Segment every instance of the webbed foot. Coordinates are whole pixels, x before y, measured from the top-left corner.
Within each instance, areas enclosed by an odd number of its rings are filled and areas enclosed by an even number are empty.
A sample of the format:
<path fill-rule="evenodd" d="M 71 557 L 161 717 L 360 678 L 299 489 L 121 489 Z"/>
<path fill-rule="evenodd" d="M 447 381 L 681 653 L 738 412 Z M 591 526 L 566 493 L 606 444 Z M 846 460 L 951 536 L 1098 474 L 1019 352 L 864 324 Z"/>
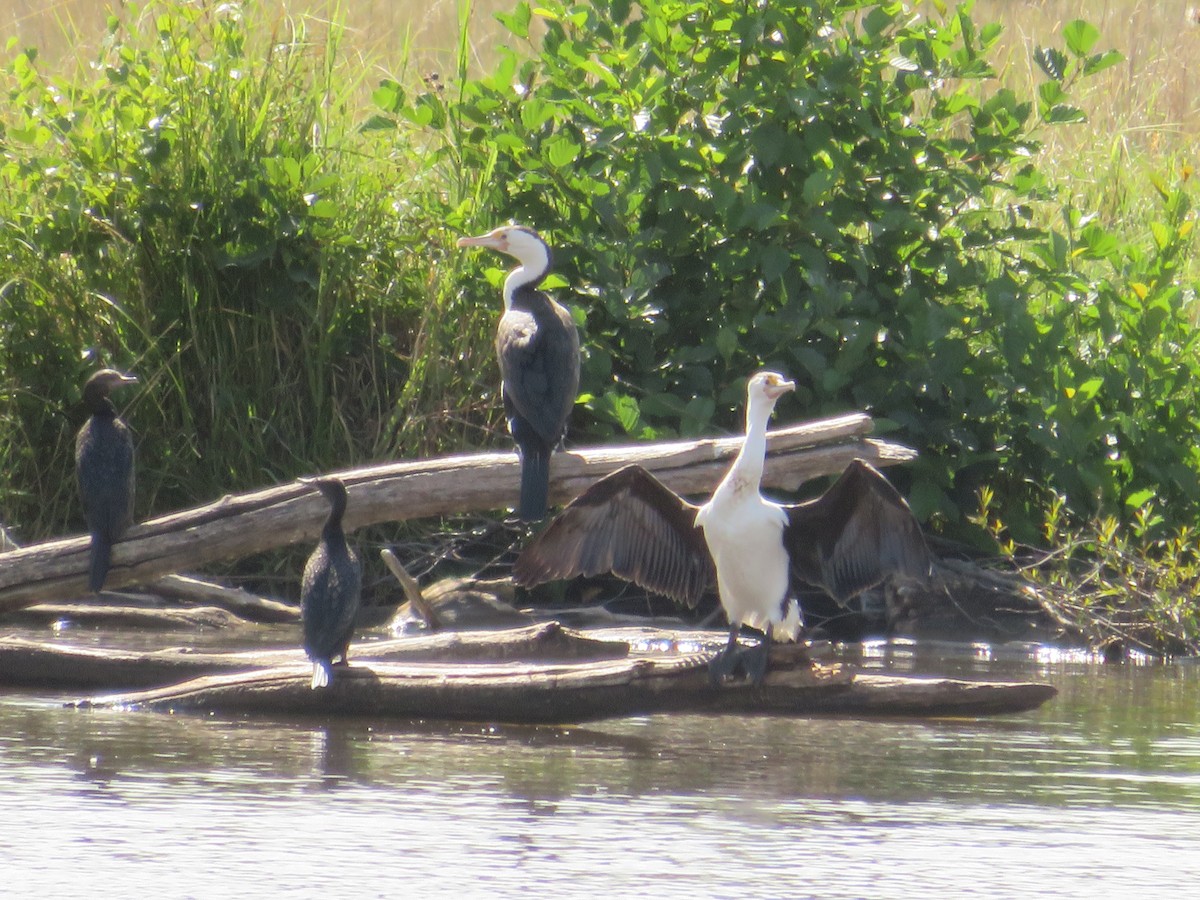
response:
<path fill-rule="evenodd" d="M 752 686 L 757 687 L 761 686 L 768 669 L 770 642 L 764 639 L 758 646 L 746 649 L 741 653 L 741 659 L 746 675 Z"/>
<path fill-rule="evenodd" d="M 725 649 L 711 660 L 709 664 L 709 677 L 712 687 L 721 687 L 725 681 L 733 679 L 742 667 L 742 659 L 743 651 L 731 646 Z"/>

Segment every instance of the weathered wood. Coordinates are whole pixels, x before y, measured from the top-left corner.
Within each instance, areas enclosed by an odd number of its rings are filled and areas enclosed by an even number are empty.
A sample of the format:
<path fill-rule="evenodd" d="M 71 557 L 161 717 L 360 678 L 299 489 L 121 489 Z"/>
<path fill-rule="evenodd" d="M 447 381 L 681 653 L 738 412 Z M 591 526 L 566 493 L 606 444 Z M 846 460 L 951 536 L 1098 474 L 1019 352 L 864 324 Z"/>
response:
<path fill-rule="evenodd" d="M 222 629 L 238 627 L 253 627 L 253 623 L 222 607 L 212 606 L 166 607 L 108 603 L 51 603 L 38 604 L 11 612 L 6 618 L 6 623 L 23 625 L 50 626 L 60 623 L 93 628 L 135 628 L 143 630 L 208 629 Z"/>
<path fill-rule="evenodd" d="M 313 691 L 309 666 L 290 666 L 230 675 L 209 676 L 166 688 L 81 701 L 77 705 L 172 711 L 211 711 L 278 715 L 315 714 L 518 723 L 575 723 L 602 718 L 668 712 L 762 713 L 800 715 L 844 713 L 869 716 L 972 716 L 1019 712 L 1034 709 L 1056 694 L 1054 687 L 1041 684 L 983 683 L 870 675 L 849 676 L 838 669 L 813 668 L 769 673 L 762 688 L 734 684 L 715 689 L 708 681 L 709 654 L 678 657 L 642 657 L 586 663 L 487 664 L 403 663 L 369 663 L 338 669 L 330 688 Z"/>
<path fill-rule="evenodd" d="M 307 485 L 295 483 L 223 498 L 209 505 L 162 516 L 132 527 L 115 546 L 106 584 L 111 588 L 150 582 L 165 575 L 192 570 L 212 562 L 315 539 L 328 509 L 322 498 Z M 336 473 L 349 487 L 350 499 L 345 524 L 349 530 L 381 522 L 509 507 L 518 490 L 519 464 L 514 453 L 479 453 L 367 467 Z M 675 490 L 685 494 L 708 493 L 722 477 L 743 438 L 731 438 L 588 448 L 554 455 L 551 465 L 551 503 L 563 503 L 599 478 L 633 461 L 644 465 Z M 870 417 L 856 413 L 770 432 L 764 482 L 769 487 L 792 489 L 808 479 L 840 472 L 852 459 L 862 458 L 884 467 L 914 457 L 910 449 L 864 437 L 871 429 Z M 0 555 L 0 613 L 36 603 L 74 598 L 86 594 L 89 540 L 84 536 L 25 547 Z"/>
<path fill-rule="evenodd" d="M 161 596 L 172 597 L 192 603 L 221 607 L 235 614 L 240 618 L 263 623 L 292 623 L 300 621 L 301 614 L 298 606 L 284 603 L 259 596 L 240 588 L 226 586 L 184 575 L 169 575 L 155 581 L 149 587 Z"/>
<path fill-rule="evenodd" d="M 226 652 L 196 651 L 186 648 L 139 651 L 74 646 L 62 643 L 34 641 L 15 637 L 0 637 L 0 685 L 55 689 L 86 688 L 109 691 L 160 686 L 202 676 L 292 665 L 308 665 L 300 647 Z M 589 636 L 550 622 L 505 631 L 448 633 L 409 636 L 400 639 L 351 644 L 351 663 L 362 661 L 517 661 L 592 660 L 622 658 L 629 654 L 629 643 Z"/>

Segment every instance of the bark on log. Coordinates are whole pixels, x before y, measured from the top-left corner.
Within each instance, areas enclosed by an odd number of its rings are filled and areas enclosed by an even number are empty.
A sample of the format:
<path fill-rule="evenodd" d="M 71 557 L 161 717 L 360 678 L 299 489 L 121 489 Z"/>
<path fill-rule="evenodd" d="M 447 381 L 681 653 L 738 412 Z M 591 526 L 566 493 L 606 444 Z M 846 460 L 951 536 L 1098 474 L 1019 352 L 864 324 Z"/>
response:
<path fill-rule="evenodd" d="M 245 620 L 270 624 L 297 623 L 302 619 L 299 607 L 256 595 L 243 589 L 226 586 L 184 575 L 171 575 L 158 579 L 149 586 L 159 595 L 177 598 L 195 604 L 211 605 L 223 608 Z"/>
<path fill-rule="evenodd" d="M 223 498 L 207 506 L 166 515 L 133 526 L 115 546 L 106 585 L 113 589 L 195 569 L 205 564 L 315 539 L 328 510 L 325 500 L 308 486 L 296 483 Z M 381 522 L 509 507 L 518 490 L 519 464 L 514 452 L 473 454 L 379 465 L 335 473 L 346 482 L 350 497 L 345 523 L 348 530 Z M 551 503 L 564 503 L 603 475 L 632 462 L 641 463 L 674 489 L 685 494 L 707 493 L 720 481 L 743 438 L 729 438 L 579 449 L 554 455 L 551 465 Z M 840 472 L 852 459 L 862 458 L 882 467 L 911 459 L 915 454 L 908 448 L 864 437 L 871 429 L 870 417 L 857 413 L 771 431 L 764 482 L 768 487 L 792 489 L 811 478 Z M 34 604 L 81 597 L 86 594 L 89 542 L 84 536 L 24 547 L 0 555 L 0 613 Z"/>
<path fill-rule="evenodd" d="M 300 647 L 229 652 L 207 652 L 181 648 L 141 651 L 72 646 L 68 644 L 33 641 L 15 637 L 0 637 L 0 685 L 60 689 L 83 688 L 112 691 L 161 686 L 203 676 L 283 666 L 309 666 Z M 381 661 L 519 661 L 594 660 L 624 658 L 629 652 L 628 642 L 595 638 L 550 622 L 507 631 L 442 633 L 350 645 L 352 665 L 362 660 Z"/>
<path fill-rule="evenodd" d="M 251 623 L 225 608 L 216 606 L 194 606 L 175 608 L 143 606 L 126 604 L 52 603 L 34 605 L 11 613 L 5 620 L 8 624 L 39 627 L 53 627 L 55 623 L 92 628 L 135 628 L 141 630 L 225 629 L 244 627 L 255 627 L 256 623 Z"/>
<path fill-rule="evenodd" d="M 571 724 L 603 718 L 669 712 L 763 713 L 801 715 L 847 713 L 868 716 L 972 716 L 1021 712 L 1036 708 L 1057 693 L 1051 685 L 906 678 L 865 674 L 848 678 L 842 671 L 819 668 L 770 672 L 760 689 L 744 685 L 710 686 L 706 653 L 681 657 L 639 658 L 570 664 L 526 664 L 362 663 L 337 670 L 330 688 L 312 691 L 310 666 L 289 666 L 232 675 L 208 676 L 168 688 L 81 701 L 78 706 L 281 715 L 339 715 L 512 723 Z"/>

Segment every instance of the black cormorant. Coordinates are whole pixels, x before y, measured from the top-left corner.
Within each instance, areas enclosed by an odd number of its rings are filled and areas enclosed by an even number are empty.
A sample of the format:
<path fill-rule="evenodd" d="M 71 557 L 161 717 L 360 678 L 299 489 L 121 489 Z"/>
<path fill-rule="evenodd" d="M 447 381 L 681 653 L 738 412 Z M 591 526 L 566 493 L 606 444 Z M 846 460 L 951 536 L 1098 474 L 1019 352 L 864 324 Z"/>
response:
<path fill-rule="evenodd" d="M 926 581 L 931 573 L 932 559 L 918 524 L 905 501 L 876 469 L 856 459 L 820 498 L 796 505 L 781 505 L 762 498 L 760 490 L 766 447 L 766 426 L 778 398 L 795 386 L 777 373 L 759 372 L 749 381 L 746 437 L 737 459 L 708 502 L 698 507 L 683 500 L 639 465 L 630 465 L 598 481 L 568 505 L 522 553 L 514 567 L 514 581 L 529 586 L 550 580 L 609 572 L 693 607 L 714 582 L 730 626 L 729 643 L 709 669 L 716 684 L 734 673 L 743 658 L 748 676 L 757 684 L 764 678 L 771 637 L 796 641 L 803 624 L 795 593 L 800 584 L 819 586 L 841 603 L 893 575 Z M 759 650 L 739 654 L 735 649 L 742 623 L 764 631 Z"/>
<path fill-rule="evenodd" d="M 130 429 L 118 416 L 110 397 L 111 391 L 120 386 L 138 383 L 136 377 L 105 368 L 95 372 L 86 382 L 83 393 L 83 402 L 91 416 L 77 434 L 75 454 L 77 481 L 91 538 L 89 589 L 95 593 L 102 589 L 109 568 L 112 544 L 119 539 L 132 522 L 135 489 L 133 439 Z"/>
<path fill-rule="evenodd" d="M 330 513 L 323 527 L 320 541 L 306 563 L 301 584 L 301 606 L 305 651 L 313 663 L 312 688 L 326 687 L 331 681 L 333 660 L 340 657 L 342 663 L 348 662 L 347 655 L 361 601 L 361 563 L 347 544 L 341 522 L 347 505 L 347 491 L 342 481 L 334 476 L 300 480 L 315 486 L 330 503 Z"/>
<path fill-rule="evenodd" d="M 580 347 L 577 329 L 569 311 L 537 288 L 551 267 L 551 251 L 545 241 L 531 228 L 512 225 L 497 228 L 484 235 L 458 239 L 459 247 L 484 246 L 516 258 L 521 264 L 509 273 L 503 287 L 504 311 L 497 330 L 496 343 L 502 378 L 502 395 L 509 427 L 521 457 L 521 485 L 517 516 L 524 521 L 539 521 L 546 513 L 551 452 L 564 440 L 569 416 L 576 400 L 580 371 Z"/>

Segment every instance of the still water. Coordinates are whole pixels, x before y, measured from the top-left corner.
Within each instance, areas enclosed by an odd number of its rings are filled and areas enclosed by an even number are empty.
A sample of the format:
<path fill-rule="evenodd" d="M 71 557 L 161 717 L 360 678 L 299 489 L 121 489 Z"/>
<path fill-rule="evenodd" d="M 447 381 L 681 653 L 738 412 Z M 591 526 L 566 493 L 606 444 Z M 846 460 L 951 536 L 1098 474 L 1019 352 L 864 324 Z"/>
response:
<path fill-rule="evenodd" d="M 1200 665 L 1104 665 L 1049 653 L 989 654 L 963 648 L 874 645 L 848 654 L 867 667 L 984 678 L 1049 680 L 1062 693 L 1038 712 L 994 719 L 933 722 L 716 716 L 651 716 L 560 728 L 370 721 L 276 721 L 61 708 L 58 698 L 11 692 L 0 694 L 0 890 L 4 897 L 416 897 L 442 895 L 504 897 L 538 893 L 548 897 L 1022 897 L 1194 896 L 1200 873 Z"/>

